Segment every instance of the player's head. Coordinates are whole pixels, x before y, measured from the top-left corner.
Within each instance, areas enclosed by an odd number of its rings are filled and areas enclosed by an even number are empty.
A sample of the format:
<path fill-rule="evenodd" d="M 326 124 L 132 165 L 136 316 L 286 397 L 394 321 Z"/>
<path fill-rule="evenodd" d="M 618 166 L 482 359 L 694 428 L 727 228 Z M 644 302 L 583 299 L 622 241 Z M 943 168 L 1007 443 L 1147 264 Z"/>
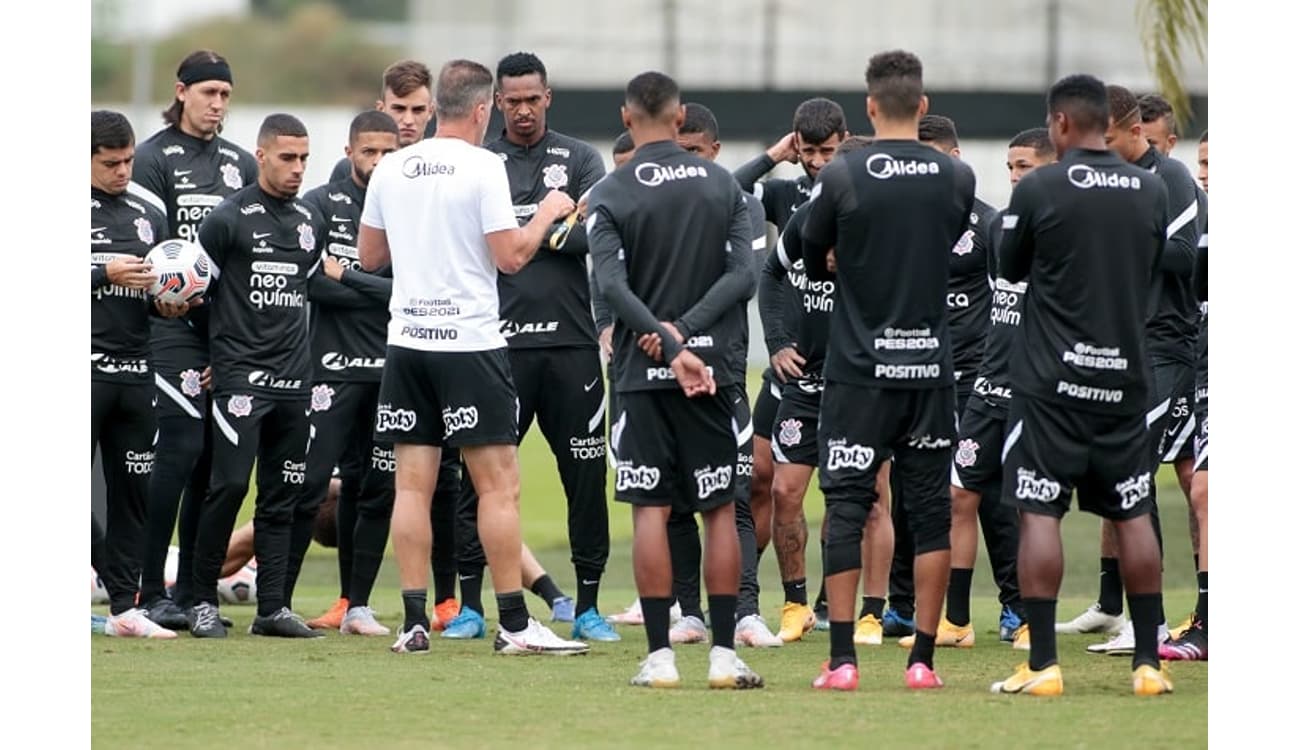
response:
<path fill-rule="evenodd" d="M 99 110 L 91 112 L 92 128 L 92 147 L 91 180 L 92 187 L 113 195 L 125 192 L 130 182 L 134 155 L 134 139 L 133 130 L 127 118 L 121 113 L 105 110 Z"/>
<path fill-rule="evenodd" d="M 210 50 L 197 50 L 183 59 L 177 69 L 173 103 L 162 113 L 163 120 L 169 125 L 176 126 L 189 135 L 203 139 L 211 139 L 221 132 L 233 86 L 233 79 L 228 62 L 220 55 Z"/>
<path fill-rule="evenodd" d="M 1026 130 L 1016 135 L 1009 143 L 1006 162 L 1012 186 L 1016 185 L 1023 176 L 1044 165 L 1052 163 L 1057 159 L 1048 129 L 1039 127 Z"/>
<path fill-rule="evenodd" d="M 1201 135 L 1198 146 L 1198 178 L 1204 190 L 1208 193 L 1208 129 Z"/>
<path fill-rule="evenodd" d="M 960 158 L 960 152 L 957 131 L 954 121 L 946 116 L 931 114 L 926 114 L 918 121 L 918 141 L 950 156 Z"/>
<path fill-rule="evenodd" d="M 1166 156 L 1170 154 L 1178 140 L 1177 124 L 1172 107 L 1166 99 L 1157 94 L 1146 94 L 1137 98 L 1144 137 L 1148 143 Z"/>
<path fill-rule="evenodd" d="M 613 146 L 612 158 L 616 169 L 631 159 L 635 151 L 635 145 L 628 130 L 624 130 L 616 139 Z"/>
<path fill-rule="evenodd" d="M 507 137 L 516 142 L 530 144 L 540 140 L 546 129 L 546 112 L 552 102 L 552 94 L 548 84 L 546 68 L 536 55 L 526 52 L 517 52 L 506 56 L 499 61 L 497 68 L 495 101 L 504 118 Z"/>
<path fill-rule="evenodd" d="M 835 156 L 837 157 L 865 149 L 875 141 L 872 137 L 866 136 L 855 135 L 849 136 L 842 141 L 835 151 Z"/>
<path fill-rule="evenodd" d="M 305 127 L 299 119 L 289 114 L 277 113 L 267 116 L 262 123 L 257 136 L 257 148 L 255 154 L 259 168 L 259 184 L 267 192 L 282 198 L 290 198 L 296 195 L 300 189 L 309 153 L 308 135 Z"/>
<path fill-rule="evenodd" d="M 351 163 L 353 179 L 362 186 L 367 186 L 375 167 L 384 156 L 397 150 L 399 142 L 399 130 L 394 120 L 387 113 L 376 110 L 367 110 L 354 117 L 349 128 L 349 141 L 344 151 Z"/>
<path fill-rule="evenodd" d="M 634 142 L 638 144 L 667 137 L 675 138 L 685 118 L 685 112 L 680 101 L 680 89 L 671 77 L 656 71 L 647 71 L 632 78 L 626 86 L 624 104 L 621 109 L 622 122 L 631 134 Z"/>
<path fill-rule="evenodd" d="M 1097 78 L 1084 74 L 1073 74 L 1060 79 L 1050 88 L 1047 96 L 1048 128 L 1051 140 L 1059 158 L 1066 150 L 1090 139 L 1098 139 L 1103 137 L 1107 129 L 1109 110 L 1105 85 Z"/>
<path fill-rule="evenodd" d="M 381 98 L 376 102 L 376 109 L 388 113 L 396 123 L 399 131 L 399 146 L 407 146 L 423 138 L 427 126 L 433 115 L 432 102 L 432 77 L 429 68 L 423 63 L 413 60 L 402 60 L 392 64 L 382 73 Z"/>
<path fill-rule="evenodd" d="M 914 123 L 927 113 L 928 99 L 923 92 L 922 65 L 917 55 L 901 50 L 894 50 L 876 54 L 870 58 L 865 74 L 867 89 L 867 114 L 872 123 Z"/>
<path fill-rule="evenodd" d="M 444 64 L 439 74 L 435 98 L 438 121 L 466 123 L 471 126 L 472 144 L 482 145 L 490 119 L 493 90 L 493 74 L 484 66 L 471 60 L 457 59 Z"/>
<path fill-rule="evenodd" d="M 1109 112 L 1108 126 L 1105 137 L 1107 147 L 1128 162 L 1135 162 L 1142 157 L 1150 147 L 1143 133 L 1139 105 L 1135 96 L 1126 88 L 1116 85 L 1107 85 L 1106 90 Z"/>
<path fill-rule="evenodd" d="M 828 99 L 819 97 L 804 101 L 797 107 L 793 119 L 794 145 L 800 164 L 810 179 L 815 179 L 821 168 L 834 156 L 836 148 L 848 134 L 844 112 L 840 104 Z"/>
<path fill-rule="evenodd" d="M 684 104 L 685 118 L 678 131 L 677 144 L 687 151 L 710 161 L 715 161 L 721 147 L 718 122 L 711 110 L 702 104 L 692 102 Z"/>

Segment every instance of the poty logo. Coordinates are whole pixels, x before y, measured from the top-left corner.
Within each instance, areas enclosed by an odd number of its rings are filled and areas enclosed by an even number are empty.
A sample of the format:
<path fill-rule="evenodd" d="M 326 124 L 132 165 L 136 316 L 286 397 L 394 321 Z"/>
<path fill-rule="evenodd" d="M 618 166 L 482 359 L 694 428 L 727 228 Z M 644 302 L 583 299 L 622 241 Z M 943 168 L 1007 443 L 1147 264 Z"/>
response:
<path fill-rule="evenodd" d="M 413 179 L 417 177 L 446 175 L 451 177 L 455 172 L 454 166 L 436 162 L 426 162 L 422 156 L 414 155 L 407 158 L 402 164 L 402 173 L 405 177 Z"/>
<path fill-rule="evenodd" d="M 873 448 L 859 445 L 846 445 L 842 441 L 838 444 L 828 445 L 828 452 L 827 469 L 831 471 L 848 468 L 860 470 L 866 470 L 874 460 L 875 453 Z"/>
<path fill-rule="evenodd" d="M 1017 481 L 1016 498 L 1026 500 L 1034 500 L 1042 502 L 1050 502 L 1058 498 L 1062 489 L 1059 483 L 1048 478 L 1038 478 L 1036 472 L 1029 469 L 1017 468 Z"/>
<path fill-rule="evenodd" d="M 1081 189 L 1090 189 L 1095 187 L 1139 190 L 1142 182 L 1138 176 L 1121 175 L 1111 172 L 1098 171 L 1088 164 L 1077 164 L 1070 167 L 1067 171 L 1067 178 L 1072 185 Z"/>
<path fill-rule="evenodd" d="M 393 409 L 386 404 L 378 408 L 376 415 L 376 432 L 399 431 L 407 432 L 414 428 L 417 420 L 416 415 L 413 411 L 404 409 Z"/>
<path fill-rule="evenodd" d="M 470 406 L 453 409 L 444 409 L 442 415 L 446 435 L 449 436 L 459 431 L 476 427 L 479 423 L 479 415 L 476 407 Z"/>
<path fill-rule="evenodd" d="M 732 466 L 721 466 L 716 469 L 708 468 L 698 469 L 694 473 L 697 483 L 697 497 L 702 500 L 719 491 L 729 488 L 731 484 L 732 472 Z"/>
<path fill-rule="evenodd" d="M 616 491 L 638 490 L 653 490 L 660 484 L 660 470 L 656 467 L 633 466 L 628 462 L 620 462 L 616 468 Z"/>
<path fill-rule="evenodd" d="M 880 179 L 890 179 L 896 176 L 912 176 L 935 175 L 939 174 L 939 164 L 930 161 L 906 160 L 898 159 L 889 154 L 878 153 L 868 157 L 865 164 L 867 171 L 871 176 Z"/>
<path fill-rule="evenodd" d="M 1150 495 L 1151 483 L 1151 477 L 1150 472 L 1145 472 L 1139 475 L 1131 477 L 1116 484 L 1114 489 L 1121 495 L 1121 508 L 1127 510 L 1133 508 L 1136 504 Z"/>
<path fill-rule="evenodd" d="M 680 165 L 673 167 L 665 167 L 653 162 L 646 162 L 637 166 L 634 173 L 637 180 L 646 186 L 655 187 L 667 182 L 682 179 L 702 177 L 708 177 L 705 167 Z"/>

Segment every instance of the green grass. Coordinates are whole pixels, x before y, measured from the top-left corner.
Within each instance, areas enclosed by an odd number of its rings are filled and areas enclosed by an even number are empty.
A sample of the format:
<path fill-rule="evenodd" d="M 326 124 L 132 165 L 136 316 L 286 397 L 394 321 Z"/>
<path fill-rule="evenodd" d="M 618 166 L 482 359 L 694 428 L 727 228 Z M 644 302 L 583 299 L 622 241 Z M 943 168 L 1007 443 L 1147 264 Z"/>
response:
<path fill-rule="evenodd" d="M 864 680 L 857 694 L 825 695 L 807 687 L 827 652 L 827 633 L 812 633 L 802 642 L 771 650 L 743 650 L 742 657 L 768 680 L 764 691 L 729 693 L 706 690 L 706 647 L 680 646 L 677 659 L 685 686 L 679 691 L 646 691 L 626 686 L 646 648 L 642 630 L 623 627 L 621 644 L 594 644 L 591 655 L 564 659 L 494 657 L 489 641 L 453 642 L 435 638 L 431 655 L 422 658 L 391 655 L 388 638 L 327 637 L 313 642 L 285 642 L 246 636 L 252 607 L 226 607 L 237 626 L 225 641 L 133 642 L 94 637 L 91 641 L 93 739 L 97 747 L 469 747 L 704 746 L 747 743 L 764 746 L 898 742 L 914 747 L 1004 748 L 1018 744 L 1053 747 L 1177 747 L 1208 742 L 1206 664 L 1173 664 L 1175 694 L 1140 701 L 1129 693 L 1129 659 L 1086 654 L 1095 636 L 1061 637 L 1059 645 L 1067 692 L 1060 700 L 989 695 L 989 683 L 1007 676 L 1025 655 L 998 641 L 996 593 L 982 548 L 972 591 L 977 644 L 972 650 L 940 650 L 936 664 L 948 687 L 931 693 L 915 694 L 901 686 L 906 653 L 892 644 L 858 651 Z M 568 562 L 563 496 L 546 445 L 534 430 L 521 449 L 525 538 L 563 589 L 573 591 L 573 572 Z M 1165 471 L 1159 484 L 1166 538 L 1165 601 L 1170 621 L 1179 621 L 1195 602 L 1185 503 Z M 1096 595 L 1098 521 L 1075 511 L 1062 524 L 1067 560 L 1059 614 L 1063 620 L 1082 610 Z M 622 609 L 635 598 L 630 561 L 630 511 L 620 504 L 611 507 L 612 555 L 601 593 L 606 613 Z M 294 606 L 309 618 L 329 607 L 338 592 L 332 551 L 314 547 L 303 572 Z M 384 623 L 396 628 L 402 618 L 394 565 L 390 559 L 383 567 L 372 603 Z M 775 627 L 782 598 L 774 556 L 769 551 L 760 568 L 763 615 Z M 814 488 L 806 502 L 811 527 L 819 523 L 823 500 Z M 809 579 L 820 574 L 816 552 L 809 556 Z M 547 610 L 531 595 L 528 606 L 540 617 Z M 495 618 L 493 600 L 487 590 L 488 617 Z"/>

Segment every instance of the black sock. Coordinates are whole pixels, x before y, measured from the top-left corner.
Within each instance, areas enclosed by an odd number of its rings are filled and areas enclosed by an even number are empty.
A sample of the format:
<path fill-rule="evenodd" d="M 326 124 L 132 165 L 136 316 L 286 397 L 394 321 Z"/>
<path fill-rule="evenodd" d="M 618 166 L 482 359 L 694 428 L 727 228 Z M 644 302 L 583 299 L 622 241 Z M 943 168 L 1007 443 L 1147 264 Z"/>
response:
<path fill-rule="evenodd" d="M 1057 655 L 1055 631 L 1055 623 L 1057 599 L 1035 599 L 1025 598 L 1023 602 L 1025 621 L 1029 625 L 1030 643 L 1030 652 L 1029 665 L 1032 670 L 1040 670 L 1057 663 Z"/>
<path fill-rule="evenodd" d="M 1100 588 L 1098 602 L 1103 613 L 1114 616 L 1123 613 L 1123 599 L 1124 593 L 1122 580 L 1120 575 L 1119 562 L 1117 558 L 1109 557 L 1101 557 Z"/>
<path fill-rule="evenodd" d="M 1163 608 L 1161 593 L 1141 594 L 1134 594 L 1130 592 L 1127 597 L 1134 631 L 1134 651 L 1132 665 L 1134 669 L 1143 664 L 1159 668 L 1157 628 L 1163 620 L 1162 616 Z"/>
<path fill-rule="evenodd" d="M 434 586 L 434 600 L 436 604 L 449 599 L 455 599 L 457 575 L 453 567 L 452 571 L 438 572 L 436 570 L 433 576 Z"/>
<path fill-rule="evenodd" d="M 669 629 L 670 617 L 670 611 L 673 601 L 671 597 L 644 597 L 640 598 L 648 644 L 648 652 L 652 653 L 660 649 L 670 647 Z"/>
<path fill-rule="evenodd" d="M 483 567 L 468 569 L 462 567 L 458 576 L 461 592 L 461 607 L 474 610 L 481 616 L 485 614 L 482 599 Z"/>
<path fill-rule="evenodd" d="M 828 606 L 827 601 L 825 579 L 823 576 L 820 589 L 815 601 L 814 608 L 815 611 L 825 612 Z"/>
<path fill-rule="evenodd" d="M 830 621 L 831 646 L 830 657 L 830 669 L 834 670 L 845 664 L 857 665 L 856 652 L 853 640 L 853 634 L 855 623 L 851 621 L 844 622 Z"/>
<path fill-rule="evenodd" d="M 530 591 L 542 599 L 549 607 L 553 607 L 555 600 L 564 596 L 563 592 L 558 588 L 549 575 L 543 574 L 529 587 Z"/>
<path fill-rule="evenodd" d="M 601 571 L 585 568 L 575 568 L 577 587 L 577 593 L 575 611 L 579 615 L 590 609 L 597 609 L 598 596 L 601 576 Z"/>
<path fill-rule="evenodd" d="M 737 595 L 717 595 L 709 594 L 708 599 L 711 625 L 713 633 L 713 645 L 734 650 L 734 641 L 737 601 Z"/>
<path fill-rule="evenodd" d="M 908 660 L 908 667 L 917 663 L 921 663 L 933 670 L 933 658 L 935 646 L 935 635 L 925 633 L 917 628 L 915 638 Z"/>
<path fill-rule="evenodd" d="M 498 605 L 500 627 L 508 631 L 517 633 L 527 628 L 529 616 L 522 591 L 518 590 L 507 593 L 498 593 L 496 597 Z"/>
<path fill-rule="evenodd" d="M 874 615 L 878 621 L 883 621 L 883 613 L 885 605 L 885 598 L 863 596 L 859 619 L 868 615 Z"/>
<path fill-rule="evenodd" d="M 806 577 L 789 581 L 783 581 L 783 585 L 785 596 L 785 601 L 800 604 L 807 605 L 807 600 Z"/>
<path fill-rule="evenodd" d="M 403 630 L 408 631 L 418 624 L 428 630 L 429 622 L 426 611 L 427 601 L 427 589 L 417 589 L 415 590 L 401 590 L 401 596 L 403 601 L 405 616 Z"/>
<path fill-rule="evenodd" d="M 965 626 L 970 624 L 970 594 L 973 569 L 961 568 L 951 568 L 947 594 L 947 618 L 953 625 Z"/>
<path fill-rule="evenodd" d="M 1201 627 L 1208 635 L 1208 571 L 1201 571 L 1197 573 L 1198 587 L 1198 594 L 1196 608 L 1196 620 L 1199 621 Z"/>

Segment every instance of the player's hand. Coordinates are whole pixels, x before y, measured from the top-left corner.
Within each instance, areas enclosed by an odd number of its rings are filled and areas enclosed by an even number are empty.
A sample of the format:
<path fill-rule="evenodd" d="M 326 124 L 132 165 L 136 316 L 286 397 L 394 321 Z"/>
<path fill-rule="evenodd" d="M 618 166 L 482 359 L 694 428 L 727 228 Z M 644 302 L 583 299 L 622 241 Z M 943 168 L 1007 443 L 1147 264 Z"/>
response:
<path fill-rule="evenodd" d="M 826 266 L 829 272 L 837 272 L 837 267 L 835 249 L 832 247 L 828 252 L 826 260 Z"/>
<path fill-rule="evenodd" d="M 158 298 L 154 298 L 154 304 L 156 309 L 161 316 L 165 318 L 176 318 L 184 316 L 190 309 L 190 305 L 186 303 L 169 301 Z"/>
<path fill-rule="evenodd" d="M 716 393 L 716 384 L 712 375 L 704 361 L 696 355 L 688 350 L 683 349 L 673 361 L 670 366 L 679 385 L 688 397 L 694 397 L 702 395 L 712 395 Z"/>
<path fill-rule="evenodd" d="M 589 205 L 589 200 L 590 190 L 581 196 L 575 207 L 575 212 L 577 215 L 577 221 L 581 222 L 585 222 Z"/>
<path fill-rule="evenodd" d="M 548 223 L 552 223 L 567 216 L 574 211 L 576 204 L 568 194 L 560 190 L 552 189 L 543 199 L 539 205 L 539 210 L 547 219 Z"/>
<path fill-rule="evenodd" d="M 768 156 L 775 162 L 779 163 L 783 161 L 793 163 L 797 161 L 798 155 L 795 145 L 795 141 L 796 133 L 792 131 L 771 147 L 767 151 Z"/>
<path fill-rule="evenodd" d="M 662 360 L 662 341 L 658 333 L 647 333 L 639 337 L 638 345 L 648 356 L 657 361 Z M 660 325 L 666 328 L 678 344 L 684 343 L 684 338 L 672 323 L 665 321 L 660 321 Z"/>
<path fill-rule="evenodd" d="M 345 269 L 334 257 L 326 255 L 324 259 L 322 269 L 327 277 L 335 281 L 341 281 L 342 276 Z"/>
<path fill-rule="evenodd" d="M 598 335 L 599 347 L 607 363 L 612 357 L 612 325 L 602 328 Z"/>
<path fill-rule="evenodd" d="M 802 366 L 806 363 L 806 359 L 798 353 L 794 346 L 787 346 L 777 351 L 770 359 L 774 373 L 782 383 L 786 383 L 788 378 L 799 378 L 803 376 Z"/>
<path fill-rule="evenodd" d="M 199 382 L 202 389 L 210 389 L 212 381 L 212 371 L 211 366 L 207 366 L 201 373 Z"/>
<path fill-rule="evenodd" d="M 148 289 L 157 278 L 153 271 L 153 266 L 141 257 L 116 257 L 105 266 L 105 272 L 110 284 L 122 287 L 136 289 Z"/>

